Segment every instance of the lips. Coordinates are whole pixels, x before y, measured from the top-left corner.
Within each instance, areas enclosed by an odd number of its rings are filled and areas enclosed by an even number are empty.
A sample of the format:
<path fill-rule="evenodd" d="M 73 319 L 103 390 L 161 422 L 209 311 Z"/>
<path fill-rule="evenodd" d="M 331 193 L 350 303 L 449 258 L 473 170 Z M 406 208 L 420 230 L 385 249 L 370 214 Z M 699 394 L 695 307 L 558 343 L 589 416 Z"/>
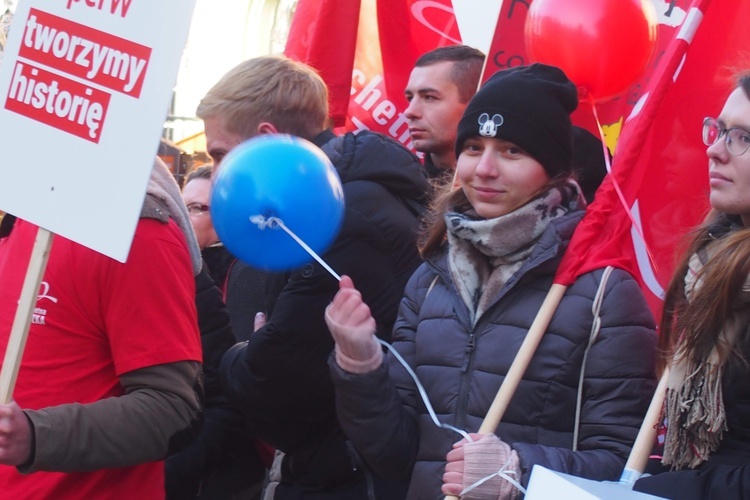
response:
<path fill-rule="evenodd" d="M 713 171 L 714 172 L 710 172 L 709 176 L 711 180 L 715 180 L 722 181 L 731 182 L 731 180 L 725 176 L 717 172 Z"/>
<path fill-rule="evenodd" d="M 491 188 L 485 187 L 476 187 L 476 186 L 472 188 L 476 194 L 477 198 L 484 200 L 488 200 L 505 193 L 505 191 L 500 189 Z"/>

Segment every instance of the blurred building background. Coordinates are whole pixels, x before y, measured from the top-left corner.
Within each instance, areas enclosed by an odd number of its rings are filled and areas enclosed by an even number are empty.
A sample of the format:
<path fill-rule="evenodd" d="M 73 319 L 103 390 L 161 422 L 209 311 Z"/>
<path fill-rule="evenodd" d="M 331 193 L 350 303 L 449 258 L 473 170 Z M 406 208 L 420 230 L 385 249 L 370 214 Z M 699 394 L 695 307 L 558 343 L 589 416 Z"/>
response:
<path fill-rule="evenodd" d="M 183 56 L 175 88 L 171 112 L 165 124 L 165 138 L 191 152 L 201 149 L 200 138 L 193 138 L 202 131 L 202 123 L 194 118 L 194 112 L 200 100 L 214 83 L 226 72 L 241 61 L 255 56 L 283 52 L 293 11 L 298 0 L 198 0 L 196 6 L 186 47 Z"/>

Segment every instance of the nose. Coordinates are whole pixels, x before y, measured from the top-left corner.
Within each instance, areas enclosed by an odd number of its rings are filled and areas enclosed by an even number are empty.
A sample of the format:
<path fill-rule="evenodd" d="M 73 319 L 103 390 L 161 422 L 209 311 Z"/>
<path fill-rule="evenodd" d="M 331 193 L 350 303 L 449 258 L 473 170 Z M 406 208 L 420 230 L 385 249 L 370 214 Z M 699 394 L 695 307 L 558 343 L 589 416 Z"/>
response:
<path fill-rule="evenodd" d="M 712 160 L 718 161 L 722 163 L 726 163 L 730 154 L 727 149 L 726 142 L 726 136 L 722 135 L 715 143 L 707 147 L 706 152 L 707 156 Z"/>
<path fill-rule="evenodd" d="M 486 148 L 479 159 L 475 171 L 476 176 L 485 178 L 490 177 L 496 177 L 498 174 L 497 159 L 490 148 Z"/>
<path fill-rule="evenodd" d="M 415 119 L 419 117 L 419 106 L 417 102 L 419 98 L 415 97 L 409 102 L 407 107 L 404 112 L 405 117 L 410 120 Z"/>

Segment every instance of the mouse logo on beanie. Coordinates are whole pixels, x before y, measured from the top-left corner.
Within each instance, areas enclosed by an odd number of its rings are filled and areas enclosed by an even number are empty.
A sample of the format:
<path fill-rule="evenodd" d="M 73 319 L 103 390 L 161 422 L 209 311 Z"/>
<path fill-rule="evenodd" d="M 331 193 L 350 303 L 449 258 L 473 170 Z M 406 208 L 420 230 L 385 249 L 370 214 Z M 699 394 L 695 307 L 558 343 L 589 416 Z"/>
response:
<path fill-rule="evenodd" d="M 483 113 L 478 117 L 479 129 L 479 135 L 486 137 L 495 137 L 497 133 L 497 129 L 502 125 L 504 120 L 502 116 L 498 114 L 493 115 L 491 121 L 488 113 Z"/>

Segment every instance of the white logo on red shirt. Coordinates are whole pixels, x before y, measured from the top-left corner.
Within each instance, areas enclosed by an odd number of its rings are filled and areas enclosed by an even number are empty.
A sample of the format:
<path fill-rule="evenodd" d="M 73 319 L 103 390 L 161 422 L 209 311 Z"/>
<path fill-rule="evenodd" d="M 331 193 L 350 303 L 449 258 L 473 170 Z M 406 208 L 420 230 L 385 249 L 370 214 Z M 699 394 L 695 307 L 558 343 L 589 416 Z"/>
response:
<path fill-rule="evenodd" d="M 44 299 L 48 300 L 54 303 L 58 302 L 57 298 L 50 295 L 50 285 L 47 281 L 43 281 L 40 286 L 40 292 L 37 298 L 37 304 Z M 34 312 L 32 316 L 32 324 L 45 325 L 46 321 L 47 309 L 40 307 L 35 307 Z"/>

